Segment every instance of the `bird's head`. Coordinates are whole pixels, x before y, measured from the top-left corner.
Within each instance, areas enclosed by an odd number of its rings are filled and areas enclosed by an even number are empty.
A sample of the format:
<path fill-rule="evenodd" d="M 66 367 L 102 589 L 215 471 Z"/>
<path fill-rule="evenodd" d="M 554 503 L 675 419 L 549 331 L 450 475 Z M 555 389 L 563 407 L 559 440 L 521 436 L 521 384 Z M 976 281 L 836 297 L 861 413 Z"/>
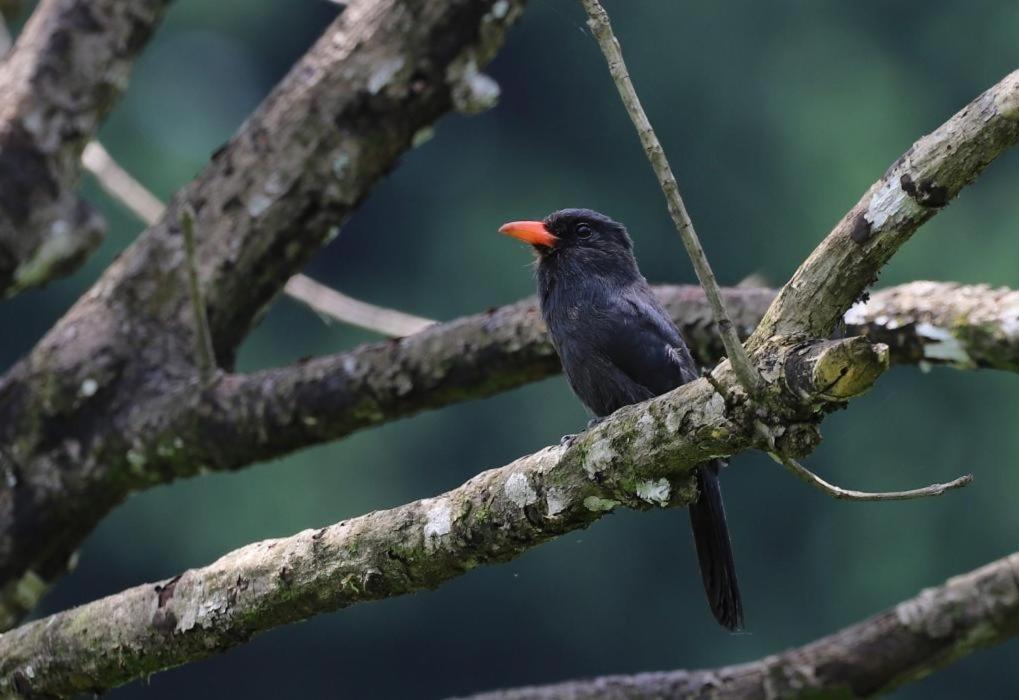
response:
<path fill-rule="evenodd" d="M 601 258 L 626 258 L 632 256 L 632 242 L 624 226 L 601 213 L 587 209 L 563 209 L 550 214 L 540 221 L 517 221 L 504 224 L 498 231 L 529 243 L 534 247 L 542 262 L 562 256 L 596 259 Z"/>

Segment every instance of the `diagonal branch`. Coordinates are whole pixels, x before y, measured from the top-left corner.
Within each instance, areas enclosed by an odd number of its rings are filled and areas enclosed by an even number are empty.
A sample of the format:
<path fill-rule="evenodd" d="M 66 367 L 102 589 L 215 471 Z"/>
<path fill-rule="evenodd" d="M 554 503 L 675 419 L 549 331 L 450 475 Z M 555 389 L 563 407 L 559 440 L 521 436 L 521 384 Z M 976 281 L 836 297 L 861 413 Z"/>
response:
<path fill-rule="evenodd" d="M 184 444 L 189 435 L 160 434 L 159 429 L 193 408 L 201 389 L 195 385 L 194 331 L 179 217 L 183 205 L 195 211 L 196 257 L 217 365 L 228 370 L 241 341 L 270 301 L 415 142 L 415 135 L 452 109 L 475 111 L 493 104 L 498 90 L 479 70 L 492 58 L 522 7 L 523 0 L 360 0 L 352 1 L 193 182 L 178 193 L 162 218 L 135 241 L 32 351 L 0 379 L 0 440 L 15 461 L 13 479 L 0 487 L 0 627 L 11 622 L 59 575 L 87 532 L 134 488 L 168 479 L 201 447 Z M 18 595 L 28 587 L 34 595 Z"/>
<path fill-rule="evenodd" d="M 613 676 L 481 693 L 462 700 L 619 700 L 640 698 L 723 697 L 734 700 L 770 698 L 866 697 L 884 694 L 902 685 L 920 679 L 976 651 L 1005 642 L 1019 633 L 1019 554 L 1013 554 L 971 572 L 949 579 L 943 586 L 930 588 L 886 611 L 807 645 L 753 662 L 709 670 L 646 673 L 630 676 Z"/>
<path fill-rule="evenodd" d="M 170 0 L 44 0 L 33 13 L 11 52 L 0 65 L 0 219 L 0 298 L 12 295 L 27 287 L 40 284 L 74 270 L 100 242 L 104 226 L 103 218 L 74 193 L 81 169 L 79 158 L 87 141 L 92 137 L 126 85 L 132 63 L 162 17 Z"/>
<path fill-rule="evenodd" d="M 752 353 L 776 338 L 827 337 L 842 316 L 876 279 L 879 270 L 919 227 L 949 203 L 963 187 L 973 181 L 992 160 L 1019 141 L 1019 69 L 983 93 L 936 130 L 914 143 L 864 195 L 805 261 L 781 291 L 747 344 Z"/>
<path fill-rule="evenodd" d="M 501 468 L 483 472 L 451 492 L 287 538 L 253 544 L 229 554 L 205 568 L 190 570 L 158 586 L 146 585 L 31 623 L 0 636 L 0 694 L 67 695 L 84 691 L 94 692 L 237 645 L 255 633 L 322 612 L 438 586 L 481 564 L 505 561 L 564 532 L 584 527 L 621 505 L 643 509 L 687 504 L 697 497 L 692 470 L 706 459 L 750 447 L 756 415 L 730 416 L 724 403 L 707 381 L 699 380 L 645 403 L 623 409 L 565 446 L 548 447 Z M 812 374 L 795 354 L 772 358 L 780 368 L 775 384 L 792 384 L 808 401 L 826 403 L 821 387 L 809 384 Z M 813 446 L 814 432 L 806 425 L 788 428 L 782 451 L 801 453 Z M 875 350 L 870 357 L 872 379 L 884 368 L 882 355 Z M 862 353 L 854 353 L 855 369 L 866 369 Z M 721 379 L 729 388 L 737 384 L 730 371 Z"/>

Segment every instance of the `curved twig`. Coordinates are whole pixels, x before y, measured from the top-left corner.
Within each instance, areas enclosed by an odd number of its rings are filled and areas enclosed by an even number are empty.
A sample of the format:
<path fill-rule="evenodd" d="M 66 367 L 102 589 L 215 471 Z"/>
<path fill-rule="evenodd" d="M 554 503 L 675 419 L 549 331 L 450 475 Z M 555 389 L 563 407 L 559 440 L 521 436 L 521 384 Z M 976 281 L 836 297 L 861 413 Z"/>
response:
<path fill-rule="evenodd" d="M 831 484 L 817 475 L 794 459 L 771 452 L 766 453 L 776 462 L 782 465 L 794 475 L 811 486 L 836 499 L 856 501 L 897 501 L 939 496 L 947 491 L 964 487 L 974 481 L 971 473 L 945 483 L 937 483 L 924 487 L 902 491 L 870 492 L 847 489 Z"/>

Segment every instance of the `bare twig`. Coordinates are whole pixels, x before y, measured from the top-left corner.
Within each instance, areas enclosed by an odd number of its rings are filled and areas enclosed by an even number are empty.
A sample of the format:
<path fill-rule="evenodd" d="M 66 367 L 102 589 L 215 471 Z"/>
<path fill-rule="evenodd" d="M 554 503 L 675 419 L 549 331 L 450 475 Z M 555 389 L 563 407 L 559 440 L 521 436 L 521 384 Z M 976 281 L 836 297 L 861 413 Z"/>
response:
<path fill-rule="evenodd" d="M 338 321 L 395 338 L 409 336 L 435 324 L 436 321 L 408 314 L 401 311 L 373 305 L 341 293 L 304 275 L 295 275 L 289 279 L 283 291 L 293 299 L 304 304 L 328 321 Z"/>
<path fill-rule="evenodd" d="M 822 492 L 836 499 L 856 501 L 884 501 L 907 500 L 938 496 L 949 490 L 965 487 L 973 481 L 973 474 L 968 474 L 946 483 L 936 483 L 925 487 L 901 491 L 869 492 L 846 489 L 827 482 L 794 459 L 772 452 L 768 452 L 770 457 L 800 479 Z"/>
<path fill-rule="evenodd" d="M 181 231 L 184 239 L 186 263 L 191 301 L 194 313 L 197 357 L 202 384 L 207 384 L 212 378 L 216 364 L 204 299 L 198 275 L 194 236 L 194 214 L 189 204 L 185 205 L 180 212 Z"/>
<path fill-rule="evenodd" d="M 610 72 L 666 198 L 669 211 L 692 262 L 699 280 L 705 291 L 728 357 L 741 384 L 751 396 L 758 394 L 763 382 L 758 370 L 751 363 L 723 303 L 719 287 L 679 191 L 678 185 L 661 145 L 642 106 L 628 73 L 618 40 L 612 30 L 608 15 L 598 0 L 581 0 L 589 19 L 588 23 L 607 61 Z"/>
<path fill-rule="evenodd" d="M 101 143 L 97 140 L 92 140 L 86 146 L 82 154 L 82 163 L 87 171 L 93 174 L 101 187 L 110 195 L 125 206 L 140 219 L 148 225 L 156 223 L 165 211 L 165 205 L 152 193 L 116 162 Z"/>
<path fill-rule="evenodd" d="M 301 274 L 292 277 L 284 288 L 284 293 L 306 306 L 328 322 L 335 321 L 351 325 L 392 337 L 405 337 L 435 323 L 435 321 L 361 301 L 332 289 Z M 85 147 L 82 158 L 83 165 L 95 177 L 102 188 L 148 225 L 153 225 L 165 212 L 165 205 L 127 171 L 119 165 L 98 141 L 94 140 Z"/>

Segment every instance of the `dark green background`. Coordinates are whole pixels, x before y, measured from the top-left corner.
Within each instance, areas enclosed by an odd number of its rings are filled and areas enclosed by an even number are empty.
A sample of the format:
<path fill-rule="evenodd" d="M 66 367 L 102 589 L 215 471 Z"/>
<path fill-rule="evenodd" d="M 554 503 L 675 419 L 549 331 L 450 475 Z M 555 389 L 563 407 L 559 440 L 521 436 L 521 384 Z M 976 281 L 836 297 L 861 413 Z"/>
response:
<path fill-rule="evenodd" d="M 747 609 L 748 633 L 731 637 L 716 627 L 702 598 L 684 512 L 618 513 L 506 565 L 479 569 L 433 592 L 365 605 L 265 634 L 231 652 L 118 690 L 110 697 L 426 697 L 604 673 L 709 666 L 752 660 L 825 634 L 1017 548 L 1019 376 L 1003 373 L 901 368 L 888 373 L 871 393 L 825 423 L 826 442 L 808 461 L 822 474 L 848 486 L 873 489 L 912 487 L 974 471 L 974 485 L 939 499 L 895 504 L 850 504 L 827 500 L 754 453 L 738 456 L 723 480 Z M 673 163 L 690 211 L 721 281 L 732 284 L 753 272 L 780 284 L 860 195 L 907 146 L 1018 65 L 1019 2 L 682 2 L 608 1 L 638 90 Z M 309 269 L 311 275 L 357 297 L 444 320 L 518 299 L 533 290 L 527 249 L 494 233 L 500 223 L 568 206 L 596 207 L 629 224 L 644 272 L 652 281 L 691 282 L 694 276 L 576 1 L 534 0 L 490 70 L 504 90 L 500 106 L 480 116 L 443 118 L 432 141 L 410 153 Z M 405 420 L 239 473 L 206 476 L 139 493 L 118 508 L 85 543 L 77 570 L 63 580 L 42 606 L 47 613 L 206 563 L 243 543 L 292 533 L 440 492 L 577 430 L 586 417 L 559 377 L 517 391 Z M 102 140 L 121 162 L 164 198 L 191 178 L 330 21 L 336 7 L 320 0 L 179 1 L 137 65 L 129 91 L 102 131 Z M 1005 155 L 897 255 L 881 277 L 882 286 L 920 278 L 1017 286 L 1019 153 Z M 0 366 L 7 367 L 26 351 L 144 227 L 87 181 L 84 190 L 108 214 L 112 229 L 101 251 L 77 275 L 0 305 Z M 241 369 L 265 367 L 351 347 L 372 337 L 347 327 L 328 327 L 290 300 L 280 299 L 241 350 Z M 907 698 L 1004 697 L 1019 694 L 1018 642 L 980 653 L 897 694 Z"/>

